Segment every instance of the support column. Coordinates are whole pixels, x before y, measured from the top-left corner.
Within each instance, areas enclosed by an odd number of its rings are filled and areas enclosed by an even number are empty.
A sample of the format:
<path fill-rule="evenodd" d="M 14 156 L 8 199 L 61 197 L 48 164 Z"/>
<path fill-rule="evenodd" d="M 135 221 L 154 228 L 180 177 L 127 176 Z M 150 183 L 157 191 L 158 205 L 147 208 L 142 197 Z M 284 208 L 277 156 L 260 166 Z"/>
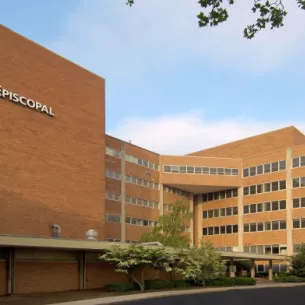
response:
<path fill-rule="evenodd" d="M 190 194 L 190 210 L 193 215 L 193 216 L 190 220 L 190 246 L 193 247 L 194 243 L 194 219 L 193 221 L 194 213 L 194 209 L 193 194 Z"/>
<path fill-rule="evenodd" d="M 230 277 L 235 277 L 234 265 L 234 261 L 233 257 L 230 258 L 230 262 L 229 269 Z"/>
<path fill-rule="evenodd" d="M 269 260 L 269 280 L 272 281 L 273 279 L 273 267 L 272 260 Z"/>
<path fill-rule="evenodd" d="M 7 289 L 8 295 L 12 295 L 15 294 L 15 279 L 16 261 L 16 257 L 15 250 L 13 247 L 9 252 L 7 262 Z"/>
<path fill-rule="evenodd" d="M 80 254 L 79 261 L 79 289 L 81 290 L 85 290 L 86 288 L 86 252 L 82 251 Z"/>
<path fill-rule="evenodd" d="M 199 247 L 202 241 L 203 233 L 203 214 L 202 216 L 203 210 L 203 197 L 202 195 L 198 195 L 197 210 L 197 226 L 196 231 L 197 229 L 198 247 Z"/>
<path fill-rule="evenodd" d="M 293 243 L 292 236 L 293 226 L 292 211 L 293 207 L 292 194 L 292 186 L 291 188 L 292 180 L 291 170 L 292 166 L 292 149 L 290 148 L 286 150 L 286 209 L 287 213 L 286 217 L 286 221 L 287 243 L 287 255 L 291 256 L 292 254 L 293 256 Z"/>
<path fill-rule="evenodd" d="M 164 188 L 163 184 L 160 183 L 159 186 L 160 186 L 159 199 L 159 215 L 162 216 L 163 216 L 164 212 L 163 208 L 164 198 Z"/>
<path fill-rule="evenodd" d="M 253 259 L 251 259 L 251 278 L 253 278 L 254 279 L 256 274 L 255 265 L 255 260 Z"/>
<path fill-rule="evenodd" d="M 123 142 L 121 142 L 121 239 L 120 237 L 122 243 L 126 242 L 126 206 L 125 202 L 126 194 L 126 174 L 125 169 L 126 165 L 125 158 L 125 143 Z"/>
<path fill-rule="evenodd" d="M 238 245 L 239 251 L 243 252 L 243 245 L 244 243 L 243 238 L 244 232 L 243 213 L 243 187 L 239 187 L 241 188 L 238 188 Z"/>

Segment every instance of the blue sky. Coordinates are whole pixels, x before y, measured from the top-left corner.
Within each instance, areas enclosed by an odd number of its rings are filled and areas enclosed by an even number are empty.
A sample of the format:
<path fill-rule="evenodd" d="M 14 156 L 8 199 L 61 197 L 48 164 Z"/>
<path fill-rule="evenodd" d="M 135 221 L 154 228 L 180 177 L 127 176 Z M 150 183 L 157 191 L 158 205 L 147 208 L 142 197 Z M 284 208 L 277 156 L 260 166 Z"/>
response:
<path fill-rule="evenodd" d="M 211 29 L 198 29 L 196 15 L 200 9 L 196 0 L 139 0 L 133 8 L 126 7 L 125 0 L 57 0 L 48 1 L 34 0 L 0 0 L 1 10 L 1 23 L 10 28 L 105 78 L 107 87 L 106 106 L 106 129 L 110 134 L 161 153 L 170 154 L 182 154 L 290 125 L 294 125 L 304 132 L 305 88 L 304 84 L 305 72 L 305 14 L 292 5 L 294 1 L 285 1 L 290 5 L 285 27 L 279 30 L 260 33 L 255 40 L 247 41 L 242 36 L 242 28 L 253 19 L 249 9 L 250 0 L 231 10 L 231 20 L 227 24 Z"/>

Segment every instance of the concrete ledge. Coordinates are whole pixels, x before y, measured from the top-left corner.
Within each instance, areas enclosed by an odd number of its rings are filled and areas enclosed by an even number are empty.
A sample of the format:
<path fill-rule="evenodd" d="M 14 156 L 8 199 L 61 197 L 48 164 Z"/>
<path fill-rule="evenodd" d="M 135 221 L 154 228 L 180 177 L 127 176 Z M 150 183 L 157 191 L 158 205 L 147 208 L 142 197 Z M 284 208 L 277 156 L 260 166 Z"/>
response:
<path fill-rule="evenodd" d="M 175 296 L 184 295 L 192 295 L 208 293 L 223 292 L 225 291 L 236 290 L 263 289 L 268 288 L 273 288 L 277 287 L 286 288 L 300 286 L 305 286 L 305 283 L 274 283 L 270 284 L 264 284 L 253 286 L 238 286 L 234 287 L 214 288 L 208 288 L 170 291 L 152 292 L 135 294 L 101 298 L 96 299 L 76 301 L 70 302 L 60 303 L 56 303 L 56 305 L 100 305 L 111 304 L 122 303 L 130 301 L 135 301 L 148 299 L 155 298 L 159 298 Z"/>

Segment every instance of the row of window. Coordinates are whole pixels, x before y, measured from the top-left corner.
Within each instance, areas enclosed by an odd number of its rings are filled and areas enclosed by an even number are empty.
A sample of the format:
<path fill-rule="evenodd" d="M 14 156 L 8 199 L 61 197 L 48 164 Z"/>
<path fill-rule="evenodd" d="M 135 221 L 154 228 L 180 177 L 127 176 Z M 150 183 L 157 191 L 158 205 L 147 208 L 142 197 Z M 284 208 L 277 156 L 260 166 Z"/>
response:
<path fill-rule="evenodd" d="M 288 270 L 287 264 L 273 264 L 272 269 L 273 273 L 285 272 L 289 271 Z M 269 264 L 258 264 L 257 267 L 257 272 L 260 273 L 264 273 L 269 272 Z"/>
<path fill-rule="evenodd" d="M 159 165 L 150 161 L 139 158 L 128 154 L 126 154 L 125 157 L 128 162 L 132 163 L 149 168 L 156 170 L 159 170 Z M 121 158 L 121 151 L 108 147 L 106 147 L 105 152 L 107 155 L 112 156 L 117 158 Z"/>
<path fill-rule="evenodd" d="M 126 217 L 126 224 L 134 225 L 139 226 L 154 227 L 157 223 L 156 221 L 140 219 L 131 217 Z"/>
<path fill-rule="evenodd" d="M 114 192 L 108 191 L 106 191 L 106 199 L 116 201 L 120 201 L 120 194 Z"/>
<path fill-rule="evenodd" d="M 128 154 L 126 154 L 125 157 L 126 161 L 148 168 L 154 169 L 155 170 L 159 170 L 159 164 L 154 163 L 150 161 L 139 158 Z"/>
<path fill-rule="evenodd" d="M 221 191 L 209 193 L 207 194 L 203 194 L 202 197 L 203 202 L 211 201 L 216 200 L 228 199 L 231 198 L 238 197 L 238 190 L 236 189 L 231 190 Z"/>
<path fill-rule="evenodd" d="M 214 235 L 227 234 L 231 234 L 238 233 L 238 226 L 237 224 L 235 225 L 231 225 L 221 226 L 211 227 L 203 228 L 203 234 L 204 236 L 209 235 Z"/>
<path fill-rule="evenodd" d="M 109 214 L 105 214 L 105 218 L 106 222 L 119 223 L 121 222 L 121 216 L 119 215 Z"/>
<path fill-rule="evenodd" d="M 209 218 L 214 218 L 230 216 L 238 215 L 238 207 L 236 206 L 233 207 L 221 208 L 220 209 L 208 210 L 203 211 L 203 217 L 204 219 Z"/>
<path fill-rule="evenodd" d="M 139 198 L 132 196 L 126 196 L 125 202 L 128 203 L 137 205 L 147 207 L 158 209 L 159 207 L 159 202 L 151 201 L 144 199 Z"/>
<path fill-rule="evenodd" d="M 166 192 L 171 193 L 181 196 L 188 197 L 189 195 L 189 193 L 181 190 L 166 186 L 164 188 L 165 193 Z"/>
<path fill-rule="evenodd" d="M 249 214 L 265 212 L 282 210 L 286 209 L 286 200 L 281 200 L 279 201 L 265 202 L 261 203 L 246 205 L 244 207 L 244 214 Z"/>
<path fill-rule="evenodd" d="M 244 231 L 245 233 L 252 232 L 274 231 L 279 230 L 285 230 L 286 228 L 286 220 L 274 220 L 276 221 L 262 222 L 254 223 L 250 223 L 244 224 Z"/>
<path fill-rule="evenodd" d="M 282 161 L 271 162 L 273 163 L 268 163 L 261 165 L 251 167 L 243 169 L 243 177 L 255 176 L 258 175 L 265 174 L 273 172 L 276 172 L 287 169 L 286 168 L 286 161 L 284 160 L 280 160 Z"/>
<path fill-rule="evenodd" d="M 297 178 L 293 178 L 292 181 L 292 187 L 294 188 L 305 187 L 305 177 L 295 177 Z"/>
<path fill-rule="evenodd" d="M 105 174 L 106 176 L 106 177 L 118 180 L 121 180 L 121 173 L 117 172 L 107 169 L 106 170 Z"/>
<path fill-rule="evenodd" d="M 163 204 L 163 210 L 166 211 L 172 211 L 173 210 L 173 206 L 170 204 Z"/>
<path fill-rule="evenodd" d="M 164 165 L 164 167 L 163 171 L 166 173 L 175 173 L 192 174 L 196 174 L 217 175 L 238 175 L 238 169 L 234 168 L 226 168 L 210 167 L 204 166 L 206 167 L 200 166 L 195 166 L 175 165 Z"/>
<path fill-rule="evenodd" d="M 293 222 L 293 228 L 296 229 L 305 228 L 305 218 L 301 218 L 299 219 L 294 219 Z"/>
<path fill-rule="evenodd" d="M 305 156 L 298 156 L 300 157 L 296 157 L 292 159 L 292 167 L 295 168 L 300 167 L 304 167 L 305 165 Z"/>
<path fill-rule="evenodd" d="M 229 246 L 224 246 L 226 247 L 215 247 L 215 250 L 222 252 L 232 252 L 233 251 L 233 247 Z"/>
<path fill-rule="evenodd" d="M 305 197 L 301 197 L 303 198 L 294 198 L 293 201 L 293 208 L 305 208 Z"/>
<path fill-rule="evenodd" d="M 156 189 L 159 189 L 159 184 L 157 183 L 140 178 L 134 176 L 126 175 L 126 182 L 139 185 L 145 187 Z"/>
<path fill-rule="evenodd" d="M 287 245 L 283 245 L 275 244 L 273 245 L 258 245 L 248 246 L 244 246 L 244 252 L 248 253 L 263 254 L 286 254 L 287 250 Z"/>
<path fill-rule="evenodd" d="M 261 184 L 248 186 L 243 188 L 243 195 L 245 196 L 249 195 L 253 195 L 262 193 L 278 191 L 287 189 L 286 188 L 286 180 L 283 180 L 279 181 L 267 182 L 263 184 Z"/>

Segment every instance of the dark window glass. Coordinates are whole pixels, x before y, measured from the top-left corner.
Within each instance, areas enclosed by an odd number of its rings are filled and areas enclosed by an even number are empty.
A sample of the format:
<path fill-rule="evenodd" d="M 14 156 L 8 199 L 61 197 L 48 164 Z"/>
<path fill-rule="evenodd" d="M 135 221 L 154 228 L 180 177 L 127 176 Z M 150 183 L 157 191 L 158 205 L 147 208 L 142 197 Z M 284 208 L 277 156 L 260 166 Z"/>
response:
<path fill-rule="evenodd" d="M 257 231 L 263 231 L 264 229 L 264 223 L 261 222 L 257 224 Z"/>
<path fill-rule="evenodd" d="M 219 217 L 219 209 L 215 209 L 214 212 L 214 217 L 217 217 L 215 218 Z"/>
<path fill-rule="evenodd" d="M 272 211 L 276 211 L 279 210 L 279 206 L 278 201 L 273 201 L 272 204 Z"/>
<path fill-rule="evenodd" d="M 221 199 L 225 199 L 225 191 L 221 191 L 219 197 Z"/>
<path fill-rule="evenodd" d="M 207 234 L 207 228 L 203 228 L 203 235 L 206 236 Z"/>
<path fill-rule="evenodd" d="M 301 177 L 300 180 L 300 187 L 305 187 L 305 177 Z"/>
<path fill-rule="evenodd" d="M 231 175 L 232 174 L 232 170 L 229 168 L 225 168 L 225 175 Z"/>
<path fill-rule="evenodd" d="M 225 226 L 221 226 L 220 229 L 221 234 L 225 234 L 226 232 L 226 227 Z"/>
<path fill-rule="evenodd" d="M 258 203 L 257 206 L 257 212 L 263 212 L 263 204 L 262 203 Z"/>
<path fill-rule="evenodd" d="M 220 175 L 224 175 L 224 168 L 218 168 L 217 170 L 217 174 Z"/>
<path fill-rule="evenodd" d="M 279 246 L 277 245 L 272 245 L 272 254 L 279 254 Z M 275 267 L 274 269 L 276 269 L 276 266 L 277 265 L 272 266 Z M 279 272 L 278 270 L 277 272 Z"/>
<path fill-rule="evenodd" d="M 249 224 L 244 224 L 244 232 L 250 232 L 250 228 Z"/>
<path fill-rule="evenodd" d="M 281 200 L 280 203 L 280 209 L 282 210 L 286 209 L 286 200 Z"/>
<path fill-rule="evenodd" d="M 244 187 L 243 190 L 243 195 L 246 195 L 244 196 L 249 195 L 249 187 Z"/>
<path fill-rule="evenodd" d="M 209 227 L 208 230 L 208 235 L 213 235 L 213 230 L 214 232 L 213 227 Z"/>
<path fill-rule="evenodd" d="M 256 167 L 250 167 L 250 176 L 255 176 L 256 174 Z"/>
<path fill-rule="evenodd" d="M 278 191 L 279 189 L 279 182 L 278 181 L 274 181 L 273 183 L 272 181 L 272 191 Z"/>
<path fill-rule="evenodd" d="M 305 156 L 301 156 L 303 157 L 300 157 L 300 165 L 301 167 L 305 166 Z"/>
<path fill-rule="evenodd" d="M 250 232 L 256 232 L 257 230 L 257 224 L 255 223 L 251 223 L 250 226 Z"/>
<path fill-rule="evenodd" d="M 226 190 L 226 198 L 232 198 L 232 190 Z"/>
<path fill-rule="evenodd" d="M 225 208 L 221 208 L 220 211 L 220 216 L 224 217 L 225 215 L 226 217 L 226 209 Z"/>
<path fill-rule="evenodd" d="M 232 209 L 233 208 L 229 207 L 227 208 L 226 209 L 226 216 L 231 216 L 232 214 Z"/>
<path fill-rule="evenodd" d="M 217 168 L 210 168 L 210 174 L 214 174 L 213 175 L 217 174 Z"/>
<path fill-rule="evenodd" d="M 279 166 L 278 162 L 274 162 L 271 164 L 271 168 L 272 172 L 277 172 L 279 168 L 278 164 Z"/>
<path fill-rule="evenodd" d="M 233 233 L 238 233 L 238 225 L 233 225 Z"/>
<path fill-rule="evenodd" d="M 238 169 L 233 168 L 232 171 L 232 175 L 236 175 L 237 177 L 238 173 Z"/>
<path fill-rule="evenodd" d="M 294 219 L 293 222 L 293 228 L 300 228 L 300 219 Z"/>
<path fill-rule="evenodd" d="M 281 190 L 285 190 L 286 188 L 286 180 L 281 180 L 279 183 L 279 189 Z"/>
<path fill-rule="evenodd" d="M 271 222 L 265 222 L 265 230 L 267 231 L 271 230 Z"/>
<path fill-rule="evenodd" d="M 243 168 L 243 177 L 248 177 L 249 175 L 249 168 L 245 168 L 244 170 Z"/>
<path fill-rule="evenodd" d="M 301 208 L 304 208 L 305 206 L 305 198 L 303 197 L 304 198 L 300 198 L 301 204 Z"/>
<path fill-rule="evenodd" d="M 293 208 L 299 208 L 300 204 L 300 198 L 294 198 L 293 201 Z"/>
<path fill-rule="evenodd" d="M 279 230 L 279 221 L 272 221 L 272 230 Z"/>
<path fill-rule="evenodd" d="M 302 218 L 301 221 L 301 228 L 305 228 L 305 218 Z"/>
<path fill-rule="evenodd" d="M 202 167 L 202 174 L 209 174 L 210 172 L 210 171 L 209 167 Z"/>
<path fill-rule="evenodd" d="M 270 245 L 265 245 L 265 254 L 272 254 L 272 249 Z"/>
<path fill-rule="evenodd" d="M 233 197 L 237 197 L 238 195 L 238 190 L 237 189 L 233 189 L 232 193 Z"/>
<path fill-rule="evenodd" d="M 295 158 L 293 158 L 292 164 L 293 168 L 299 167 L 300 166 L 299 157 Z"/>
<path fill-rule="evenodd" d="M 258 184 L 257 187 L 257 194 L 263 193 L 263 184 Z"/>
<path fill-rule="evenodd" d="M 208 196 L 208 201 L 212 201 L 213 199 L 213 193 L 209 193 Z"/>
<path fill-rule="evenodd" d="M 281 220 L 279 223 L 279 227 L 281 230 L 285 230 L 286 228 L 286 220 Z"/>
<path fill-rule="evenodd" d="M 265 183 L 264 186 L 264 192 L 270 192 L 271 188 L 270 187 L 270 183 Z"/>
<path fill-rule="evenodd" d="M 226 232 L 227 234 L 231 234 L 232 232 L 232 226 L 231 225 L 227 225 L 226 228 Z"/>
<path fill-rule="evenodd" d="M 213 199 L 215 200 L 219 200 L 219 192 L 214 192 L 213 195 Z"/>
<path fill-rule="evenodd" d="M 257 168 L 257 175 L 263 174 L 263 165 L 258 165 Z"/>
<path fill-rule="evenodd" d="M 247 206 L 244 206 L 244 214 L 248 214 L 249 212 L 249 205 L 245 205 Z"/>
<path fill-rule="evenodd" d="M 219 235 L 220 231 L 220 228 L 218 227 L 214 227 L 214 235 Z"/>
<path fill-rule="evenodd" d="M 233 215 L 238 215 L 238 207 L 236 206 L 234 207 L 233 208 Z"/>
<path fill-rule="evenodd" d="M 202 199 L 203 203 L 204 202 L 208 201 L 208 197 L 207 194 L 203 194 Z"/>
<path fill-rule="evenodd" d="M 279 170 L 285 170 L 286 168 L 286 161 L 284 160 L 280 161 L 279 162 Z"/>
<path fill-rule="evenodd" d="M 213 218 L 213 210 L 209 210 L 208 213 L 208 218 Z"/>
<path fill-rule="evenodd" d="M 269 162 L 268 164 L 264 164 L 264 171 L 265 175 L 266 173 L 270 173 L 270 168 L 271 170 Z"/>
<path fill-rule="evenodd" d="M 250 207 L 250 213 L 256 213 L 256 204 L 251 204 Z"/>
<path fill-rule="evenodd" d="M 256 185 L 251 185 L 250 188 L 250 194 L 252 195 L 256 194 Z"/>
<path fill-rule="evenodd" d="M 293 178 L 292 184 L 293 186 L 293 188 L 298 188 L 300 185 L 299 180 L 301 179 L 297 178 Z"/>
<path fill-rule="evenodd" d="M 271 203 L 269 202 L 265 202 L 264 205 L 264 211 L 271 211 Z"/>
<path fill-rule="evenodd" d="M 207 211 L 203 211 L 203 218 L 206 219 L 207 217 Z"/>

